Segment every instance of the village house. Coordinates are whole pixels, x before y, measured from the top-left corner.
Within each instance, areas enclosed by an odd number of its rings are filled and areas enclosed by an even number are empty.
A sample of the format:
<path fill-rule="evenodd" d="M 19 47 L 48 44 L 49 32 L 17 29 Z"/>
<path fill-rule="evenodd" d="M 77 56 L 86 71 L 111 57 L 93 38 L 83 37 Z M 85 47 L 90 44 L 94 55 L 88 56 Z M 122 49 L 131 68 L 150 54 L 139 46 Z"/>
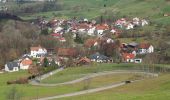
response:
<path fill-rule="evenodd" d="M 123 58 L 123 61 L 126 62 L 134 62 L 135 56 L 134 54 L 130 53 L 124 53 L 122 54 Z"/>
<path fill-rule="evenodd" d="M 59 26 L 59 27 L 54 28 L 53 32 L 56 33 L 62 33 L 60 32 L 64 29 L 63 28 Z"/>
<path fill-rule="evenodd" d="M 98 37 L 99 36 L 103 36 L 103 32 L 107 30 L 109 30 L 109 26 L 106 24 L 98 24 L 97 26 L 96 24 L 96 29 Z"/>
<path fill-rule="evenodd" d="M 19 71 L 20 67 L 19 66 L 19 62 L 15 61 L 11 62 L 7 62 L 9 63 L 5 64 L 5 71 L 10 72 L 14 72 Z"/>
<path fill-rule="evenodd" d="M 91 36 L 94 36 L 96 28 L 95 26 L 90 26 L 90 28 L 88 30 L 87 34 Z"/>
<path fill-rule="evenodd" d="M 142 63 L 142 59 L 138 58 L 134 58 L 136 57 L 135 54 L 131 53 L 123 53 L 122 56 L 124 62 L 131 63 Z"/>
<path fill-rule="evenodd" d="M 120 18 L 122 19 L 118 19 L 115 23 L 115 27 L 116 26 L 120 28 L 123 28 L 126 23 L 127 25 L 127 20 L 124 18 Z"/>
<path fill-rule="evenodd" d="M 89 25 L 86 23 L 81 23 L 77 25 L 78 32 L 83 33 L 87 32 L 89 28 Z"/>
<path fill-rule="evenodd" d="M 154 48 L 151 44 L 147 43 L 141 43 L 140 45 L 139 43 L 137 54 L 144 54 L 153 53 L 154 52 Z"/>
<path fill-rule="evenodd" d="M 89 58 L 85 57 L 84 57 L 80 59 L 79 59 L 76 64 L 79 65 L 87 65 L 91 63 L 91 60 Z"/>
<path fill-rule="evenodd" d="M 127 23 L 125 26 L 127 31 L 128 30 L 135 28 L 133 27 L 135 26 L 131 23 Z"/>
<path fill-rule="evenodd" d="M 106 56 L 98 53 L 91 55 L 90 56 L 91 61 L 96 62 L 101 62 L 99 63 L 108 62 L 109 61 L 109 57 Z"/>
<path fill-rule="evenodd" d="M 140 19 L 138 17 L 134 17 L 136 18 L 133 18 L 133 25 L 135 26 L 139 26 L 140 24 Z"/>
<path fill-rule="evenodd" d="M 144 26 L 149 24 L 147 20 L 143 19 L 141 21 L 141 25 Z"/>
<path fill-rule="evenodd" d="M 98 39 L 96 38 L 92 39 L 94 38 L 90 39 L 87 39 L 84 44 L 85 47 L 89 49 L 93 47 L 98 45 Z"/>
<path fill-rule="evenodd" d="M 31 64 L 32 66 L 33 62 L 30 57 L 26 56 L 25 57 L 24 56 L 20 62 L 20 69 L 27 70 L 30 66 Z"/>
<path fill-rule="evenodd" d="M 36 47 L 32 47 L 30 48 L 31 52 L 30 56 L 34 58 L 39 58 L 46 55 L 47 54 L 47 50 L 44 48 L 40 46 Z"/>
<path fill-rule="evenodd" d="M 76 57 L 77 55 L 77 50 L 73 48 L 57 48 L 56 52 L 57 50 L 57 56 L 61 58 L 63 58 Z"/>

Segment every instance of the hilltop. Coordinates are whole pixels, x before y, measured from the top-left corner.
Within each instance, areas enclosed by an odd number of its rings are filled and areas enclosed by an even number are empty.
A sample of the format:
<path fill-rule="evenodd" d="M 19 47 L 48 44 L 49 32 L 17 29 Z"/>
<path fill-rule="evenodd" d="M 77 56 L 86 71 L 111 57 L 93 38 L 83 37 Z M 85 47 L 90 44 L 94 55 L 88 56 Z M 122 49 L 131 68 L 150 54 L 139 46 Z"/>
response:
<path fill-rule="evenodd" d="M 170 22 L 167 20 L 170 20 L 169 13 L 170 15 L 170 1 L 166 0 L 88 0 L 84 1 L 80 0 L 57 0 L 53 5 L 49 3 L 46 3 L 45 6 L 49 5 L 51 6 L 47 6 L 51 9 L 42 10 L 42 5 L 44 5 L 44 3 L 42 1 L 40 4 L 40 2 L 32 4 L 30 3 L 21 5 L 20 4 L 21 8 L 27 7 L 25 8 L 29 9 L 29 6 L 37 9 L 41 9 L 41 10 L 38 11 L 39 13 L 28 14 L 24 15 L 23 14 L 21 15 L 22 17 L 27 19 L 31 19 L 37 16 L 44 16 L 49 19 L 50 18 L 54 17 L 65 18 L 70 18 L 75 17 L 75 16 L 80 18 L 84 17 L 92 19 L 94 19 L 100 16 L 103 16 L 107 18 L 111 18 L 130 17 L 136 17 L 134 16 L 146 18 L 150 19 L 153 23 L 162 24 L 170 24 Z M 56 4 L 56 7 L 52 7 L 55 6 Z M 38 6 L 38 7 L 36 6 L 37 4 Z"/>

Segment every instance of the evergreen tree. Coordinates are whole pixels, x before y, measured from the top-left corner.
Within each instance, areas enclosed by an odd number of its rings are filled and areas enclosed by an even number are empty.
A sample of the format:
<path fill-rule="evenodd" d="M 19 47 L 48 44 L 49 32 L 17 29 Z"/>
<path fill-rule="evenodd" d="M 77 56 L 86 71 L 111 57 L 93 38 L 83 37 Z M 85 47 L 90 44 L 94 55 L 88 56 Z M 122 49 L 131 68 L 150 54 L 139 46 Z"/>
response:
<path fill-rule="evenodd" d="M 49 62 L 47 58 L 44 58 L 44 62 L 43 66 L 46 67 L 50 66 L 49 65 Z"/>

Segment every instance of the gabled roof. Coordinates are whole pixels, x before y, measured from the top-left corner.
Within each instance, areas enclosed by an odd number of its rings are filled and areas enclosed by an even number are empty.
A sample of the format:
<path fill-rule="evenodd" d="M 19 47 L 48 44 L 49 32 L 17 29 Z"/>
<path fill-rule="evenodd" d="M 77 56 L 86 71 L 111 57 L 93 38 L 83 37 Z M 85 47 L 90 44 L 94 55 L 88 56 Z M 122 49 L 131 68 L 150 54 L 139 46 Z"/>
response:
<path fill-rule="evenodd" d="M 39 51 L 37 50 L 41 49 L 45 50 L 45 48 L 43 48 L 40 46 L 36 47 L 32 47 L 30 48 L 32 52 L 33 51 Z"/>
<path fill-rule="evenodd" d="M 7 66 L 9 70 L 13 70 L 14 67 L 19 67 L 18 62 L 9 62 L 8 61 Z"/>
<path fill-rule="evenodd" d="M 123 58 L 126 59 L 134 59 L 135 57 L 135 55 L 131 53 L 123 53 Z"/>
<path fill-rule="evenodd" d="M 84 63 L 90 63 L 92 61 L 86 57 L 81 58 L 77 63 L 78 63 L 78 64 L 83 62 Z"/>
<path fill-rule="evenodd" d="M 96 29 L 99 30 L 108 30 L 109 28 L 110 27 L 106 24 L 98 24 L 97 26 L 96 24 Z"/>
<path fill-rule="evenodd" d="M 103 60 L 108 60 L 109 58 L 109 57 L 102 55 L 98 53 L 92 55 L 91 54 L 90 59 Z"/>
<path fill-rule="evenodd" d="M 130 43 L 128 45 L 129 47 L 133 47 L 133 48 L 138 46 L 139 44 L 135 42 Z"/>
<path fill-rule="evenodd" d="M 77 55 L 77 50 L 73 48 L 58 48 L 57 53 L 58 56 L 64 56 L 69 57 L 73 57 Z"/>
<path fill-rule="evenodd" d="M 33 63 L 31 59 L 25 58 L 27 59 L 23 59 L 21 62 L 22 65 L 26 66 L 27 65 L 31 65 Z"/>
<path fill-rule="evenodd" d="M 84 46 L 89 48 L 93 46 L 94 46 L 94 45 L 97 41 L 97 39 L 87 39 L 84 44 Z"/>
<path fill-rule="evenodd" d="M 78 24 L 77 27 L 79 29 L 89 29 L 90 28 L 88 24 L 84 23 L 80 23 L 82 24 Z"/>
<path fill-rule="evenodd" d="M 139 44 L 138 48 L 145 49 L 147 49 L 152 45 L 148 43 L 142 43 L 140 44 Z"/>

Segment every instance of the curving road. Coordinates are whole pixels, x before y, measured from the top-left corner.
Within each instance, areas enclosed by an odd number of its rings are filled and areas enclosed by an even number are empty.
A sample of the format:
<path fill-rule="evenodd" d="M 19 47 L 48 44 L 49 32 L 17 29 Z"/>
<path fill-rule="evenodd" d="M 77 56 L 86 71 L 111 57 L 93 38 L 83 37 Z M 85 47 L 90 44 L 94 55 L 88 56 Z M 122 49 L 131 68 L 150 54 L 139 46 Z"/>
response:
<path fill-rule="evenodd" d="M 114 74 L 132 74 L 132 73 L 136 74 L 134 73 L 139 74 L 144 74 L 148 76 L 152 76 L 153 77 L 158 76 L 158 74 L 151 73 L 138 71 L 136 70 L 132 71 L 126 70 L 115 70 L 113 71 L 108 71 L 96 73 L 91 74 L 87 74 L 87 75 L 81 78 L 66 82 L 62 83 L 50 84 L 41 83 L 33 80 L 33 81 L 30 82 L 31 85 L 44 86 L 54 86 L 65 85 L 77 83 L 85 80 L 89 78 L 94 78 L 94 77 L 107 75 Z"/>
<path fill-rule="evenodd" d="M 120 82 L 122 83 L 113 84 L 111 85 L 98 88 L 86 90 L 78 92 L 71 93 L 67 94 L 60 95 L 49 97 L 41 98 L 36 100 L 49 100 L 61 98 L 66 97 L 76 96 L 90 93 L 93 93 L 105 90 L 117 87 L 127 84 L 124 82 Z"/>
<path fill-rule="evenodd" d="M 88 78 L 91 78 L 99 76 L 107 75 L 111 74 L 128 73 L 145 74 L 143 75 L 154 77 L 158 77 L 158 74 L 145 72 L 138 71 L 136 70 L 137 71 L 133 70 L 134 71 L 125 70 L 121 71 L 123 70 L 116 70 L 112 71 L 109 71 L 97 73 L 91 74 L 87 74 L 87 76 L 71 81 L 62 83 L 54 84 L 44 84 L 36 82 L 32 81 L 34 82 L 30 82 L 30 84 L 34 85 L 43 86 L 54 86 L 63 85 L 72 84 L 83 81 L 84 80 Z M 47 97 L 36 99 L 37 100 L 49 100 L 61 98 L 75 96 L 86 94 L 93 93 L 105 90 L 114 88 L 128 84 L 125 82 L 117 82 L 119 83 L 115 83 L 111 85 L 103 86 L 98 88 L 85 90 L 77 92 L 70 93 L 61 95 L 51 96 L 52 97 Z M 64 69 L 60 69 L 54 72 L 56 72 L 56 73 L 61 71 Z M 140 81 L 143 79 L 139 80 L 132 81 L 129 83 L 133 82 Z M 47 76 L 50 76 L 50 73 L 48 73 Z"/>

